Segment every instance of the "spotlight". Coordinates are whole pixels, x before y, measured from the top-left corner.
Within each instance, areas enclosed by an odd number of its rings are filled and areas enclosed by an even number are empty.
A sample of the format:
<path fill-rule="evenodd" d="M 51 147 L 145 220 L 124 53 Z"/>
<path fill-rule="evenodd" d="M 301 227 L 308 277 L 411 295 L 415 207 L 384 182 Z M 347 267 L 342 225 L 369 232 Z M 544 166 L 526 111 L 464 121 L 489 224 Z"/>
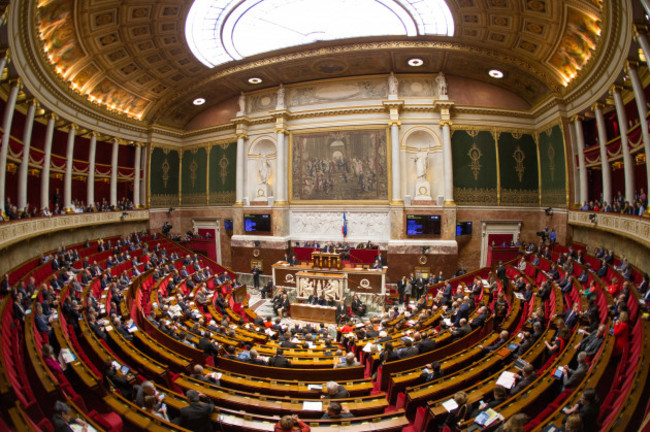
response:
<path fill-rule="evenodd" d="M 496 79 L 501 79 L 504 77 L 504 73 L 501 71 L 497 69 L 493 69 L 488 72 L 488 74 L 489 76 Z"/>
<path fill-rule="evenodd" d="M 597 223 L 597 215 L 595 214 L 591 214 L 589 215 L 589 219 L 593 224 Z"/>
<path fill-rule="evenodd" d="M 407 64 L 412 67 L 419 67 L 423 65 L 424 61 L 420 58 L 412 58 L 407 61 Z"/>
<path fill-rule="evenodd" d="M 202 105 L 206 102 L 205 98 L 197 98 L 193 100 L 193 104 L 197 106 Z"/>
<path fill-rule="evenodd" d="M 552 207 L 549 207 L 545 209 L 545 214 L 548 216 L 552 216 L 553 212 L 553 211 Z"/>
<path fill-rule="evenodd" d="M 248 79 L 248 81 L 249 83 L 255 85 L 262 83 L 263 80 L 261 78 L 257 77 L 252 77 Z"/>

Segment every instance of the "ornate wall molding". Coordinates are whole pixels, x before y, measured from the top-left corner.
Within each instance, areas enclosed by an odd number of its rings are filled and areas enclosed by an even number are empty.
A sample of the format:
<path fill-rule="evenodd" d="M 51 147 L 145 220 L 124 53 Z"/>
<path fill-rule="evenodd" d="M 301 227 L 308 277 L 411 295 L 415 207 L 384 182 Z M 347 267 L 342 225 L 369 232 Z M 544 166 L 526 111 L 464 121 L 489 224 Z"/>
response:
<path fill-rule="evenodd" d="M 390 238 L 390 218 L 388 209 L 384 210 L 366 212 L 362 211 L 346 211 L 348 235 L 345 240 L 342 233 L 343 221 L 343 211 L 329 211 L 322 208 L 315 208 L 311 210 L 291 211 L 290 219 L 291 235 L 292 240 L 344 241 L 355 242 L 365 242 L 369 240 L 375 242 L 387 242 Z"/>
<path fill-rule="evenodd" d="M 63 230 L 69 230 L 93 226 L 109 224 L 140 222 L 149 220 L 149 210 L 135 210 L 137 211 L 86 213 L 82 214 L 58 216 L 47 218 L 37 218 L 7 223 L 0 225 L 0 249 L 5 249 L 10 245 L 44 235 Z"/>
<path fill-rule="evenodd" d="M 584 211 L 569 211 L 568 223 L 572 225 L 584 227 L 596 230 L 606 231 L 617 235 L 625 237 L 650 248 L 650 220 L 641 218 L 604 213 L 597 213 Z M 590 215 L 594 215 L 594 221 L 590 221 Z"/>

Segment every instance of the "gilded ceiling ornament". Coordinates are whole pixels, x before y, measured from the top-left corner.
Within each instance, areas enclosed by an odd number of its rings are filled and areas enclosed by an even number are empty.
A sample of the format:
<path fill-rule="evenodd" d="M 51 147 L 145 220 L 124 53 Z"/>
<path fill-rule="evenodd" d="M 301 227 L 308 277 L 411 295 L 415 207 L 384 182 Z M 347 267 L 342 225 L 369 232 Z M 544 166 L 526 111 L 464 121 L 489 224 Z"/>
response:
<path fill-rule="evenodd" d="M 470 149 L 467 154 L 471 160 L 471 162 L 468 166 L 472 171 L 475 181 L 477 181 L 480 170 L 482 166 L 480 163 L 480 158 L 482 157 L 482 153 L 476 144 L 477 143 L 473 143 L 472 147 Z"/>
<path fill-rule="evenodd" d="M 517 173 L 520 183 L 522 182 L 524 173 L 525 171 L 525 167 L 523 163 L 525 159 L 525 153 L 521 149 L 519 145 L 518 145 L 513 153 L 513 157 L 516 163 L 515 170 Z"/>
<path fill-rule="evenodd" d="M 223 154 L 219 162 L 220 170 L 220 175 L 222 183 L 224 186 L 228 172 L 229 161 L 225 154 Z"/>
<path fill-rule="evenodd" d="M 553 146 L 549 145 L 547 150 L 547 154 L 549 161 L 549 171 L 550 169 L 551 180 L 554 181 L 555 167 L 555 150 Z"/>
<path fill-rule="evenodd" d="M 197 177 L 197 173 L 198 165 L 195 159 L 193 158 L 189 168 L 190 168 L 190 178 L 192 186 L 192 188 L 195 188 L 195 185 Z"/>
<path fill-rule="evenodd" d="M 165 189 L 167 188 L 167 184 L 169 179 L 169 175 L 170 165 L 167 159 L 168 158 L 165 158 L 161 166 L 162 172 L 162 176 L 163 184 Z"/>
<path fill-rule="evenodd" d="M 469 129 L 465 131 L 469 136 L 473 137 L 473 138 L 477 136 L 479 132 L 479 130 Z"/>
<path fill-rule="evenodd" d="M 225 150 L 229 147 L 231 143 L 220 143 L 222 144 L 217 144 L 224 150 Z"/>

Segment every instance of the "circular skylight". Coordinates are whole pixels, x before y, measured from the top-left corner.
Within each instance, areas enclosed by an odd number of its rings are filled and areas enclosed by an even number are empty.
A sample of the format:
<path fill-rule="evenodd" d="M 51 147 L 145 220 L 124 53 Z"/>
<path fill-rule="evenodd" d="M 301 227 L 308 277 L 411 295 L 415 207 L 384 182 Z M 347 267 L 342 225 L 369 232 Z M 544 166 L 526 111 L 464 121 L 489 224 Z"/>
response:
<path fill-rule="evenodd" d="M 210 67 L 269 51 L 321 41 L 370 36 L 384 36 L 453 35 L 454 27 L 452 15 L 444 0 L 231 0 L 195 0 L 188 15 L 185 31 L 188 44 L 193 53 L 201 62 Z"/>

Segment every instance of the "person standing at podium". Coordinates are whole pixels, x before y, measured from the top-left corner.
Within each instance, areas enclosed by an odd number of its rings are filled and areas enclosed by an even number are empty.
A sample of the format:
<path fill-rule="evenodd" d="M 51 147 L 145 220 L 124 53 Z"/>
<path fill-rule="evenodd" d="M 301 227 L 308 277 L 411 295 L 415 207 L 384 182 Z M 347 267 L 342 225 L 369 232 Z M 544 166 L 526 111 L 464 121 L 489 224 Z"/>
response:
<path fill-rule="evenodd" d="M 252 273 L 253 275 L 254 287 L 255 289 L 259 289 L 260 287 L 260 270 L 258 265 L 256 264 L 253 269 Z"/>

